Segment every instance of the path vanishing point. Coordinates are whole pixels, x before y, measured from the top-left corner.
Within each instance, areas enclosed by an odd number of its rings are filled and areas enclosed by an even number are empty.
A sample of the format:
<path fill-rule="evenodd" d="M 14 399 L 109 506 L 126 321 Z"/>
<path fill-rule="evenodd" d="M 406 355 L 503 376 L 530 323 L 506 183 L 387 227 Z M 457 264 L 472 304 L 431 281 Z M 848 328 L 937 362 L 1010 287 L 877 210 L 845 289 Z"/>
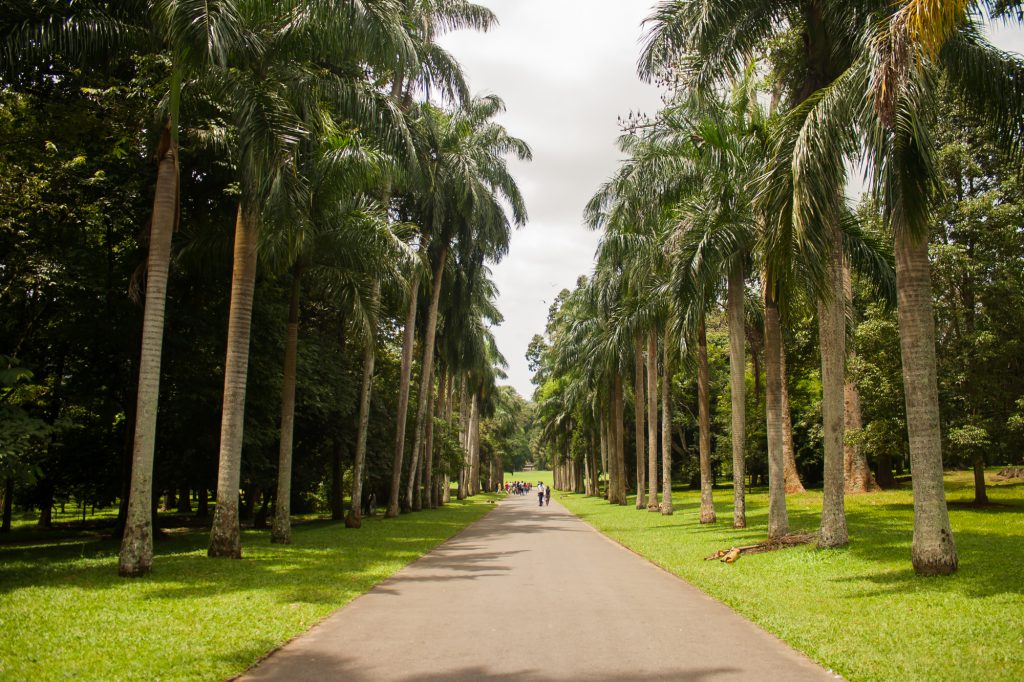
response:
<path fill-rule="evenodd" d="M 534 495 L 504 499 L 493 512 L 272 654 L 240 678 L 247 681 L 334 680 L 352 682 L 524 681 L 775 680 L 788 682 L 833 680 L 837 677 L 692 586 L 611 541 L 555 503 L 539 509 Z"/>

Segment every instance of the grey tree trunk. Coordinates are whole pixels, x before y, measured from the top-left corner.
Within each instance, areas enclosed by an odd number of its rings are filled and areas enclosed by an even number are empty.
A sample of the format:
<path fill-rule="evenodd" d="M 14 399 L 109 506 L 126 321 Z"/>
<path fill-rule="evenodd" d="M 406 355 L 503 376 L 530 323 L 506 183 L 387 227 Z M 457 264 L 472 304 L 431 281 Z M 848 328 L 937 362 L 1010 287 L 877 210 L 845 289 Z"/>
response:
<path fill-rule="evenodd" d="M 419 463 L 418 461 L 425 438 L 426 421 L 433 418 L 427 411 L 430 393 L 433 389 L 433 371 L 434 351 L 440 296 L 443 283 L 442 280 L 447 260 L 448 248 L 446 247 L 441 250 L 438 263 L 433 274 L 432 293 L 423 345 L 423 359 L 421 365 L 421 381 L 412 454 L 413 467 L 410 471 L 410 481 L 407 487 L 405 505 L 411 509 L 413 502 L 414 487 L 416 483 L 413 473 Z"/>
<path fill-rule="evenodd" d="M 661 371 L 662 383 L 662 423 L 661 442 L 662 464 L 662 491 L 661 514 L 666 515 L 673 515 L 672 486 L 671 418 L 671 405 L 670 400 L 671 378 L 670 361 L 671 357 L 670 344 L 670 334 L 666 328 L 663 344 L 663 354 Z"/>
<path fill-rule="evenodd" d="M 600 420 L 601 442 L 601 471 L 603 471 L 606 479 L 604 487 L 604 495 L 600 495 L 601 483 L 600 475 L 598 475 L 598 497 L 602 497 L 607 500 L 610 495 L 609 491 L 611 478 L 611 470 L 608 463 L 608 455 L 609 443 L 611 442 L 610 433 L 611 417 L 609 416 Z"/>
<path fill-rule="evenodd" d="M 146 286 L 136 403 L 135 425 L 128 507 L 119 558 L 119 574 L 127 578 L 149 574 L 152 563 L 153 523 L 151 507 L 154 453 L 161 370 L 162 346 L 172 237 L 177 219 L 179 183 L 178 148 L 169 120 L 162 133 L 158 156 L 158 166 L 147 258 Z"/>
<path fill-rule="evenodd" d="M 296 380 L 297 350 L 299 327 L 299 303 L 302 273 L 301 266 L 297 265 L 293 267 L 290 297 L 284 363 L 283 367 L 279 454 L 277 489 L 271 533 L 271 542 L 277 544 L 291 544 L 290 509 Z"/>
<path fill-rule="evenodd" d="M 480 442 L 480 414 L 479 393 L 475 391 L 472 396 L 469 429 L 469 478 L 467 488 L 469 496 L 479 494 L 480 466 L 479 448 Z"/>
<path fill-rule="evenodd" d="M 914 570 L 921 575 L 945 575 L 954 572 L 959 564 L 949 520 L 944 488 L 940 425 L 936 370 L 935 329 L 927 239 L 915 240 L 902 231 L 896 234 L 895 244 L 898 311 L 914 504 L 914 529 L 911 553 Z"/>
<path fill-rule="evenodd" d="M 637 490 L 635 503 L 636 509 L 642 509 L 646 507 L 645 494 L 645 476 L 646 456 L 645 425 L 644 421 L 645 409 L 645 402 L 644 363 L 641 337 L 637 336 L 634 342 L 634 404 L 636 471 Z"/>
<path fill-rule="evenodd" d="M 707 351 L 707 342 L 705 325 L 702 318 L 698 328 L 698 371 L 699 439 L 700 477 L 701 490 L 700 524 L 715 523 L 717 519 L 713 502 L 713 486 L 711 462 L 710 403 L 710 381 Z"/>
<path fill-rule="evenodd" d="M 399 391 L 396 419 L 395 439 L 388 507 L 385 516 L 389 518 L 396 517 L 399 513 L 399 505 L 400 487 L 405 443 L 412 365 L 415 337 L 415 324 L 417 312 L 420 272 L 417 267 L 410 280 L 409 287 L 409 302 L 403 335 L 403 345 Z M 425 249 L 427 245 L 421 245 L 421 250 Z"/>
<path fill-rule="evenodd" d="M 614 378 L 613 402 L 614 416 L 612 429 L 614 433 L 612 441 L 612 451 L 615 461 L 616 477 L 613 485 L 614 493 L 613 504 L 628 505 L 625 463 L 624 434 L 624 403 L 622 374 L 617 372 Z"/>
<path fill-rule="evenodd" d="M 829 289 L 827 298 L 818 302 L 819 339 L 822 373 L 822 405 L 824 456 L 824 485 L 821 523 L 818 541 L 819 548 L 841 547 L 849 543 L 844 504 L 844 392 L 846 347 L 845 300 L 842 269 L 842 236 L 837 225 L 830 225 L 828 229 L 830 242 L 827 271 Z"/>
<path fill-rule="evenodd" d="M 730 376 L 733 486 L 733 528 L 746 528 L 745 507 L 745 377 L 745 360 L 744 279 L 742 268 L 738 265 L 733 265 L 728 276 L 728 316 L 730 355 Z"/>
<path fill-rule="evenodd" d="M 236 221 L 232 283 L 224 386 L 217 493 L 217 501 L 211 531 L 208 556 L 241 558 L 238 500 L 240 483 L 240 472 L 252 311 L 257 263 L 257 240 L 256 217 L 240 204 Z"/>
<path fill-rule="evenodd" d="M 844 473 L 845 493 L 850 494 L 857 494 L 879 489 L 867 461 L 866 455 L 859 445 L 848 442 L 850 434 L 860 432 L 863 426 L 859 391 L 853 377 L 848 374 L 844 386 Z M 852 281 L 849 265 L 844 262 L 843 275 L 844 298 L 847 309 L 852 311 L 853 303 Z M 856 358 L 856 353 L 847 346 L 848 358 Z"/>
<path fill-rule="evenodd" d="M 437 394 L 432 390 L 429 398 L 428 413 L 431 417 L 426 425 L 425 453 L 426 457 L 424 487 L 426 496 L 424 503 L 427 508 L 435 508 L 439 505 L 436 493 L 436 482 L 433 475 L 434 457 L 434 429 L 435 409 L 439 398 L 444 394 L 446 371 L 439 372 Z"/>
<path fill-rule="evenodd" d="M 776 539 L 788 534 L 788 518 L 785 499 L 786 491 L 784 476 L 783 431 L 783 389 L 782 340 L 778 304 L 766 290 L 765 297 L 765 332 L 766 418 L 769 471 L 769 510 L 768 533 L 769 539 Z"/>
<path fill-rule="evenodd" d="M 648 456 L 648 494 L 646 504 L 648 511 L 656 512 L 660 510 L 658 499 L 658 478 L 657 474 L 658 434 L 658 381 L 657 368 L 658 360 L 657 335 L 653 328 L 648 334 L 647 347 L 647 364 L 646 368 L 647 382 Z"/>
<path fill-rule="evenodd" d="M 804 493 L 805 489 L 800 479 L 795 459 L 795 453 L 793 441 L 792 420 L 790 409 L 786 363 L 786 354 L 783 340 L 780 330 L 779 337 L 779 353 L 782 411 L 782 438 L 785 490 L 786 494 Z"/>
<path fill-rule="evenodd" d="M 457 494 L 457 499 L 461 500 L 466 499 L 468 492 L 467 487 L 468 481 L 469 435 L 470 403 L 465 374 L 460 380 L 460 410 L 459 414 L 460 428 L 460 443 L 463 453 L 463 461 L 460 467 Z"/>
<path fill-rule="evenodd" d="M 360 398 L 359 415 L 356 448 L 353 458 L 352 489 L 350 507 L 344 523 L 350 528 L 361 528 L 362 496 L 368 428 L 372 399 L 372 389 L 375 367 L 376 345 L 376 331 L 372 330 L 365 342 Z M 380 299 L 380 283 L 375 281 L 372 295 L 375 303 Z"/>

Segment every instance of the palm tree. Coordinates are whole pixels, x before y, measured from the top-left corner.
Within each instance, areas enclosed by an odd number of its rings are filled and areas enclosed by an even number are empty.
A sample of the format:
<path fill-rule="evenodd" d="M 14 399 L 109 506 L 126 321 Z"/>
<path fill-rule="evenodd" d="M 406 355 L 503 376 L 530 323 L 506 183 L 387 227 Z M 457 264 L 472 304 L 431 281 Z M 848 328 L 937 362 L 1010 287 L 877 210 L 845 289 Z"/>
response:
<path fill-rule="evenodd" d="M 508 172 L 505 156 L 510 153 L 522 161 L 531 158 L 530 149 L 525 142 L 508 134 L 506 129 L 491 120 L 505 108 L 503 102 L 494 95 L 475 99 L 465 108 L 448 115 L 428 104 L 424 105 L 422 120 L 434 145 L 423 150 L 423 167 L 429 180 L 422 193 L 418 211 L 429 239 L 434 272 L 423 344 L 422 377 L 416 417 L 410 474 L 405 497 L 405 507 L 411 510 L 414 500 L 416 467 L 424 440 L 430 395 L 439 307 L 444 275 L 453 244 L 462 251 L 474 250 L 493 258 L 501 258 L 507 251 L 512 223 L 522 225 L 526 220 L 525 205 L 516 183 Z M 511 222 L 501 202 L 507 201 L 512 213 Z M 396 485 L 391 494 L 393 502 L 398 494 Z M 395 515 L 398 510 L 389 506 L 388 514 Z"/>
<path fill-rule="evenodd" d="M 251 317 L 261 224 L 275 226 L 291 213 L 291 208 L 307 202 L 309 188 L 301 174 L 294 172 L 302 141 L 319 136 L 315 125 L 324 120 L 303 114 L 322 105 L 335 107 L 338 116 L 360 119 L 383 140 L 401 139 L 402 124 L 387 101 L 360 79 L 342 75 L 341 67 L 355 59 L 380 64 L 395 54 L 410 55 L 409 45 L 397 16 L 374 3 L 340 0 L 334 4 L 299 0 L 287 3 L 252 0 L 244 13 L 250 22 L 246 41 L 228 57 L 232 68 L 213 73 L 206 84 L 223 111 L 236 145 L 235 165 L 241 189 L 236 224 L 221 430 L 217 501 L 207 555 L 241 558 L 238 499 Z M 313 72 L 308 67 L 311 61 L 332 64 L 335 68 Z"/>
<path fill-rule="evenodd" d="M 468 89 L 458 64 L 435 42 L 438 35 L 449 30 L 468 29 L 487 31 L 497 21 L 492 12 L 484 7 L 461 0 L 450 2 L 438 2 L 434 0 L 404 0 L 403 7 L 407 27 L 416 50 L 416 60 L 400 58 L 394 68 L 392 91 L 395 96 L 405 92 L 407 107 L 411 105 L 411 94 L 415 88 L 428 92 L 439 88 L 449 99 L 465 105 L 469 100 Z M 409 395 L 411 383 L 419 288 L 421 273 L 417 268 L 409 280 L 408 305 L 403 334 L 403 345 L 390 494 L 386 515 L 391 518 L 399 513 L 399 496 L 402 467 L 404 456 Z M 426 261 L 431 237 L 425 233 L 420 239 L 420 259 Z M 429 182 L 429 177 L 421 177 L 421 181 Z"/>
<path fill-rule="evenodd" d="M 152 214 L 149 227 L 145 296 L 130 487 L 118 572 L 127 578 L 148 574 L 152 563 L 152 476 L 166 299 L 172 237 L 179 216 L 179 151 L 180 105 L 184 83 L 215 64 L 222 64 L 229 49 L 238 38 L 240 21 L 233 0 L 212 0 L 203 4 L 172 0 L 151 0 L 143 3 L 116 4 L 101 10 L 70 3 L 63 7 L 51 6 L 46 9 L 57 13 L 24 20 L 6 35 L 1 68 L 16 69 L 23 60 L 62 54 L 81 64 L 128 58 L 137 52 L 168 54 L 170 66 L 167 81 L 166 110 L 161 112 L 162 128 L 156 151 L 157 173 Z"/>

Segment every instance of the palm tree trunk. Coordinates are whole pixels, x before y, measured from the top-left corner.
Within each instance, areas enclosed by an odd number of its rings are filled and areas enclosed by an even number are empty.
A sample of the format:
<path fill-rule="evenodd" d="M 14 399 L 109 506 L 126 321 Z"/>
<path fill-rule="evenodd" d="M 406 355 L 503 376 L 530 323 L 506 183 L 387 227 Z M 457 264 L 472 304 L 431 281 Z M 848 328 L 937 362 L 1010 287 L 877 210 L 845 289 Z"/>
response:
<path fill-rule="evenodd" d="M 769 539 L 776 539 L 788 534 L 788 520 L 785 495 L 783 440 L 783 392 L 784 372 L 782 357 L 782 339 L 778 303 L 766 289 L 765 296 L 765 342 L 764 346 L 766 383 L 766 412 L 769 473 L 769 510 L 768 533 Z"/>
<path fill-rule="evenodd" d="M 855 380 L 848 373 L 844 386 L 844 475 L 845 493 L 850 494 L 857 494 L 879 489 L 867 461 L 865 453 L 859 445 L 846 442 L 851 433 L 858 433 L 863 428 L 860 396 Z M 843 275 L 843 287 L 846 307 L 852 310 L 853 298 L 850 266 L 844 260 Z M 848 347 L 848 358 L 856 359 L 856 353 Z"/>
<path fill-rule="evenodd" d="M 119 560 L 119 575 L 126 577 L 142 576 L 150 571 L 152 563 L 153 519 L 151 513 L 153 470 L 166 299 L 172 237 L 177 217 L 179 188 L 178 147 L 172 125 L 168 119 L 162 133 L 158 154 L 158 167 L 147 258 L 146 288 L 135 414 L 135 426 L 128 507 Z"/>
<path fill-rule="evenodd" d="M 786 494 L 804 493 L 805 489 L 800 479 L 795 459 L 795 452 L 793 439 L 792 420 L 789 398 L 785 348 L 783 339 L 780 330 L 779 335 L 779 356 L 781 391 L 782 413 L 782 438 L 785 490 Z"/>
<path fill-rule="evenodd" d="M 662 423 L 661 442 L 662 464 L 662 496 L 661 511 L 662 515 L 673 515 L 672 489 L 672 467 L 670 390 L 671 386 L 670 353 L 670 337 L 669 332 L 666 328 L 663 344 L 662 375 Z"/>
<path fill-rule="evenodd" d="M 443 403 L 446 390 L 447 371 L 442 369 L 439 373 L 437 395 L 432 392 L 430 398 L 429 412 L 432 416 L 426 426 L 426 466 L 425 485 L 427 497 L 425 505 L 429 508 L 436 508 L 439 504 L 439 500 L 436 494 L 436 482 L 433 476 L 434 456 L 434 421 L 436 416 L 443 415 L 444 411 Z"/>
<path fill-rule="evenodd" d="M 391 480 L 388 505 L 385 516 L 389 518 L 396 517 L 399 513 L 400 486 L 405 443 L 412 366 L 414 347 L 420 271 L 416 267 L 409 284 L 409 300 L 403 336 L 403 345 L 394 448 Z M 421 250 L 426 248 L 425 244 L 421 246 Z"/>
<path fill-rule="evenodd" d="M 657 453 L 658 413 L 658 377 L 657 373 L 658 355 L 656 331 L 652 328 L 648 334 L 647 349 L 647 385 L 648 453 L 648 495 L 646 504 L 648 511 L 656 512 L 660 509 L 658 499 Z"/>
<path fill-rule="evenodd" d="M 217 503 L 212 524 L 208 556 L 241 558 L 240 533 L 238 506 L 242 445 L 252 311 L 257 263 L 257 235 L 255 215 L 240 204 L 236 221 L 233 271 L 226 360 L 217 493 Z"/>
<path fill-rule="evenodd" d="M 448 250 L 447 246 L 440 251 L 438 263 L 433 274 L 432 293 L 423 346 L 423 359 L 421 365 L 421 381 L 412 454 L 414 467 L 410 471 L 410 481 L 406 493 L 406 506 L 412 508 L 415 482 L 413 472 L 418 465 L 418 461 L 425 436 L 426 419 L 433 417 L 427 413 L 428 397 L 433 388 L 432 382 L 433 372 L 434 350 L 440 298 L 443 282 L 442 280 L 447 260 Z"/>
<path fill-rule="evenodd" d="M 730 352 L 730 372 L 733 490 L 733 528 L 746 528 L 745 507 L 745 403 L 746 399 L 745 368 L 746 364 L 744 343 L 745 337 L 744 310 L 744 278 L 742 268 L 735 264 L 728 274 L 728 317 Z"/>
<path fill-rule="evenodd" d="M 460 432 L 460 445 L 462 449 L 463 461 L 459 471 L 459 476 L 457 492 L 457 499 L 461 500 L 466 499 L 468 492 L 467 488 L 468 482 L 469 432 L 470 404 L 466 377 L 463 373 L 460 382 L 460 408 L 459 412 Z"/>
<path fill-rule="evenodd" d="M 935 352 L 935 327 L 927 239 L 916 240 L 901 230 L 895 240 L 898 309 L 914 503 L 914 529 L 911 553 L 914 570 L 920 575 L 945 575 L 956 571 L 958 559 L 949 521 L 944 489 Z"/>
<path fill-rule="evenodd" d="M 301 265 L 297 264 L 293 267 L 283 370 L 278 474 L 277 489 L 271 535 L 271 542 L 277 544 L 291 544 L 290 524 L 290 506 L 295 405 L 297 350 L 299 327 L 299 303 L 302 272 Z"/>
<path fill-rule="evenodd" d="M 598 466 L 598 458 L 599 456 L 597 439 L 592 432 L 591 437 L 591 446 L 588 454 L 589 460 L 589 468 L 590 496 L 600 496 L 600 474 Z"/>
<path fill-rule="evenodd" d="M 606 485 L 603 497 L 610 501 L 610 480 L 609 457 L 609 445 L 610 441 L 609 432 L 610 418 L 605 415 L 600 415 L 599 420 L 600 452 L 602 469 L 609 481 Z M 601 496 L 600 491 L 600 476 L 598 479 L 598 496 Z"/>
<path fill-rule="evenodd" d="M 644 382 L 644 363 L 641 337 L 637 336 L 634 342 L 634 403 L 635 437 L 636 471 L 637 490 L 635 503 L 636 509 L 642 509 L 646 506 L 645 497 L 645 480 L 646 450 L 644 417 L 645 413 Z"/>
<path fill-rule="evenodd" d="M 844 509 L 844 395 L 846 350 L 845 297 L 843 292 L 842 255 L 842 236 L 836 224 L 828 228 L 831 243 L 827 269 L 829 289 L 826 299 L 818 302 L 819 340 L 822 371 L 822 408 L 824 455 L 824 483 L 821 526 L 818 541 L 818 548 L 842 547 L 849 542 Z"/>
<path fill-rule="evenodd" d="M 700 524 L 715 523 L 717 519 L 713 502 L 713 487 L 711 461 L 710 402 L 710 382 L 707 349 L 706 327 L 702 318 L 698 328 L 698 371 L 699 439 L 700 477 L 701 488 Z"/>
<path fill-rule="evenodd" d="M 480 431 L 480 399 L 478 391 L 472 394 L 469 430 L 469 439 L 470 451 L 469 479 L 467 485 L 468 495 L 473 496 L 479 493 L 480 465 L 479 451 Z"/>
<path fill-rule="evenodd" d="M 376 333 L 373 329 L 365 342 L 361 388 L 356 448 L 353 459 L 352 488 L 350 507 L 344 523 L 349 528 L 361 528 L 362 496 L 366 449 L 372 397 L 372 389 L 375 367 L 376 345 Z M 375 305 L 380 296 L 380 283 L 375 281 L 372 295 Z"/>
<path fill-rule="evenodd" d="M 617 372 L 614 378 L 614 418 L 612 427 L 614 434 L 612 446 L 615 461 L 616 477 L 614 485 L 614 498 L 613 503 L 621 505 L 628 505 L 624 441 L 624 407 L 623 382 L 621 373 Z"/>

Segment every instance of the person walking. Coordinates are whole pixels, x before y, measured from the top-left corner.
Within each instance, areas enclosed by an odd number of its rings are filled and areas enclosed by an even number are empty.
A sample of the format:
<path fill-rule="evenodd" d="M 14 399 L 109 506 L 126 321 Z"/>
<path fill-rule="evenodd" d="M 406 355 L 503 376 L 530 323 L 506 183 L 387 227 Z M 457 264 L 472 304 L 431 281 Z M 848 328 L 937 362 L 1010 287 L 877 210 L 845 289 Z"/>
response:
<path fill-rule="evenodd" d="M 551 494 L 551 487 L 547 486 L 544 490 L 544 494 L 545 506 L 549 506 L 550 502 Z"/>
<path fill-rule="evenodd" d="M 540 482 L 537 489 L 538 495 L 538 501 L 540 507 L 544 506 L 545 487 L 543 483 L 544 482 Z"/>

